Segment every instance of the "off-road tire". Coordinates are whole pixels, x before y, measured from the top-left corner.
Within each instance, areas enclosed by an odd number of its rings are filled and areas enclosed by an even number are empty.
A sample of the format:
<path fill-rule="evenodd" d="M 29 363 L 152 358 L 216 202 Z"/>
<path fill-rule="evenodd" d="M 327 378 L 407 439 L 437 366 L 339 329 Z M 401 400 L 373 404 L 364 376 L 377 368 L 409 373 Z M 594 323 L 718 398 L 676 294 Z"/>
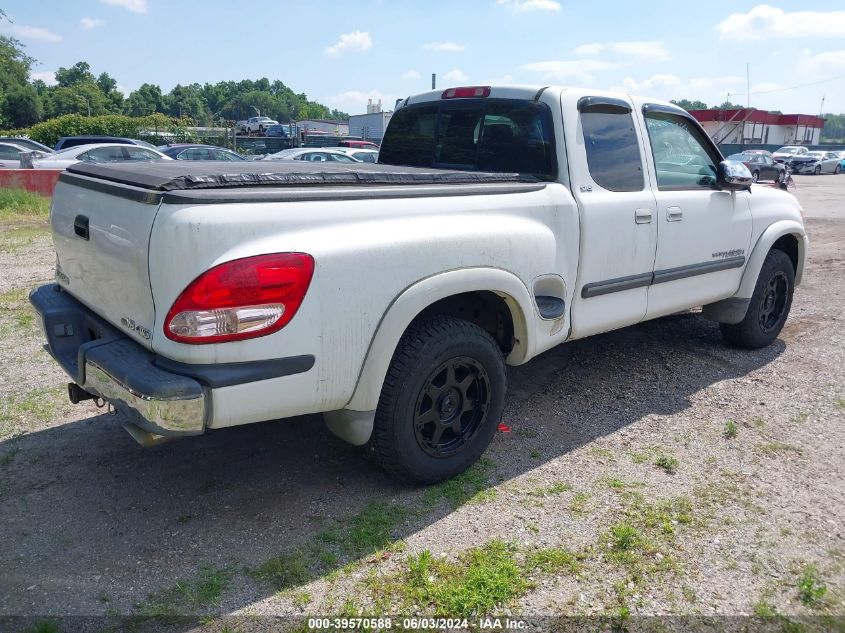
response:
<path fill-rule="evenodd" d="M 794 271 L 792 263 L 787 254 L 779 250 L 771 250 L 766 257 L 757 280 L 749 306 L 743 321 L 737 324 L 720 324 L 720 329 L 725 340 L 731 345 L 751 349 L 761 348 L 770 344 L 777 338 L 785 323 L 791 307 L 794 289 Z"/>
<path fill-rule="evenodd" d="M 391 474 L 408 482 L 430 484 L 443 481 L 462 473 L 480 458 L 494 436 L 500 420 L 507 383 L 505 363 L 501 350 L 489 333 L 474 324 L 456 318 L 440 315 L 422 319 L 412 324 L 402 337 L 392 358 L 382 389 L 375 417 L 373 431 L 368 447 L 375 460 Z M 458 405 L 452 404 L 452 396 L 441 392 L 439 405 L 428 395 L 434 390 L 443 388 L 437 385 L 445 370 L 445 384 L 454 384 Z M 447 424 L 457 424 L 450 429 L 442 420 L 450 410 L 465 403 L 474 407 L 459 414 Z M 439 449 L 434 445 L 443 438 L 450 439 L 457 446 L 444 455 L 434 455 Z M 469 393 L 475 388 L 476 399 L 468 396 L 457 383 L 457 376 L 463 376 L 460 385 L 470 382 Z M 430 440 L 423 436 L 432 425 L 442 427 L 436 441 L 432 430 Z M 422 423 L 431 414 L 437 421 Z"/>

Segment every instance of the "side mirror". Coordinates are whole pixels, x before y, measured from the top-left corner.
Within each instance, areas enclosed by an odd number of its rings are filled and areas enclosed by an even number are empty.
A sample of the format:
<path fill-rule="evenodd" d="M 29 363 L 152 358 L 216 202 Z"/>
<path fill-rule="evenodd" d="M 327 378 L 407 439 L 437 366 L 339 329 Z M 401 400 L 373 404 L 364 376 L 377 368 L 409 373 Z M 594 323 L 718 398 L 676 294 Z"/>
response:
<path fill-rule="evenodd" d="M 752 176 L 747 166 L 741 162 L 728 160 L 725 160 L 719 163 L 717 170 L 717 185 L 719 189 L 730 191 L 736 191 L 749 189 L 752 183 Z"/>

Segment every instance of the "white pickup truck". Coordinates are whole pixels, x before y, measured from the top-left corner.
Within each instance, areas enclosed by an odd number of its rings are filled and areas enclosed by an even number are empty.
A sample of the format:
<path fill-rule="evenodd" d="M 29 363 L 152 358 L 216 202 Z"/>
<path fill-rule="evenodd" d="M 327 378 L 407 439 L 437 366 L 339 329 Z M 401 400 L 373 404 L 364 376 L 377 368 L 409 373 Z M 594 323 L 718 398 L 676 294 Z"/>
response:
<path fill-rule="evenodd" d="M 800 206 L 791 194 L 755 183 L 743 164 L 727 162 L 693 118 L 672 104 L 619 94 L 549 87 L 469 87 L 424 93 L 401 101 L 388 127 L 377 164 L 242 163 L 184 162 L 71 166 L 62 176 L 53 197 L 51 221 L 57 258 L 56 283 L 33 290 L 31 301 L 41 318 L 49 351 L 71 377 L 70 398 L 105 400 L 123 413 L 136 439 L 198 434 L 217 428 L 322 412 L 332 431 L 353 444 L 366 445 L 387 470 L 410 481 L 437 482 L 462 472 L 483 453 L 497 429 L 506 391 L 506 365 L 520 365 L 555 345 L 699 306 L 732 344 L 755 349 L 773 342 L 783 326 L 803 270 L 808 243 Z"/>

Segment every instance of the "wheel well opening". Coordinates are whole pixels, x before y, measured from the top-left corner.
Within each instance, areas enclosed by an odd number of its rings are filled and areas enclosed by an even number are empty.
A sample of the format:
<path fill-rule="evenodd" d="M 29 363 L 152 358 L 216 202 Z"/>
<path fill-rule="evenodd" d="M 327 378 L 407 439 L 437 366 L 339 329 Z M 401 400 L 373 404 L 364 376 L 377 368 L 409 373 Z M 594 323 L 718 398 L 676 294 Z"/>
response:
<path fill-rule="evenodd" d="M 785 253 L 791 260 L 793 266 L 793 270 L 797 275 L 798 259 L 798 240 L 794 235 L 790 234 L 781 237 L 770 247 L 774 250 L 779 250 Z"/>
<path fill-rule="evenodd" d="M 515 341 L 513 316 L 506 302 L 496 293 L 489 291 L 476 291 L 451 296 L 440 300 L 431 305 L 418 315 L 417 319 L 437 314 L 450 316 L 474 323 L 489 333 L 498 344 L 503 353 L 507 354 L 513 349 Z"/>

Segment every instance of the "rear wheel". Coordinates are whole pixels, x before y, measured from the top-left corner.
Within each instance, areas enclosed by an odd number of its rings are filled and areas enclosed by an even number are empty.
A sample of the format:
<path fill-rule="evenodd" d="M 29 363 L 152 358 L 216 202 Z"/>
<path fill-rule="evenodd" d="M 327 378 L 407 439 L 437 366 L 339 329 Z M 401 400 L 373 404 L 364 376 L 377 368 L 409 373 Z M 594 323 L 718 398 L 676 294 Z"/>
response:
<path fill-rule="evenodd" d="M 381 466 L 391 473 L 407 481 L 429 484 L 443 481 L 461 473 L 479 459 L 494 435 L 502 412 L 506 387 L 506 374 L 503 356 L 497 344 L 487 332 L 474 324 L 453 317 L 435 316 L 414 323 L 403 336 L 392 359 L 381 393 L 369 447 Z"/>
<path fill-rule="evenodd" d="M 834 173 L 838 175 L 841 171 L 841 165 L 837 165 L 835 168 Z"/>
<path fill-rule="evenodd" d="M 794 289 L 794 272 L 791 260 L 782 250 L 772 250 L 767 255 L 762 267 L 744 320 L 737 324 L 719 324 L 724 338 L 732 345 L 753 349 L 767 346 L 777 338 L 785 323 L 791 307 Z"/>

